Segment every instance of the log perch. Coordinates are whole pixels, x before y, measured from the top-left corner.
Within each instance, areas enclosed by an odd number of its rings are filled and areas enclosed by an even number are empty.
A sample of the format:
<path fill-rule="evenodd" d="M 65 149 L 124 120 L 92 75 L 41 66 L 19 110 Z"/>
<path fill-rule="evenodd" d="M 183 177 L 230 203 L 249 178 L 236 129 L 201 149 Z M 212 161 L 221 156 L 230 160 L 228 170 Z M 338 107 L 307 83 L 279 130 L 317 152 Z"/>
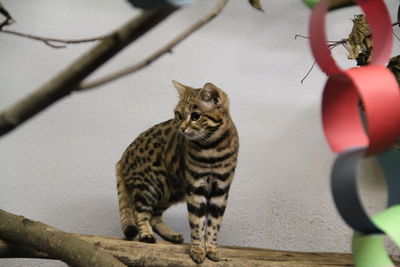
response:
<path fill-rule="evenodd" d="M 218 266 L 221 267 L 245 267 L 250 266 L 254 267 L 263 266 L 285 267 L 302 266 L 312 267 L 331 266 L 353 266 L 352 258 L 350 254 L 340 253 L 318 253 L 292 252 L 243 247 L 221 246 L 221 262 L 213 262 L 207 259 L 204 263 L 198 266 L 210 267 Z M 85 235 L 74 234 L 72 235 L 105 250 L 127 266 L 138 266 L 145 267 L 149 266 L 160 267 L 176 267 L 197 266 L 191 259 L 189 255 L 189 244 L 178 245 L 160 241 L 156 244 L 149 244 L 136 241 L 129 241 L 121 239 L 109 237 Z M 29 258 L 42 258 L 53 259 L 49 255 L 36 250 L 23 247 L 10 243 L 4 241 L 0 241 L 0 258 L 18 257 Z"/>
<path fill-rule="evenodd" d="M 50 255 L 54 258 L 59 259 L 72 266 L 78 267 L 95 266 L 101 267 L 105 266 L 110 267 L 123 267 L 124 265 L 114 257 L 95 244 L 91 243 L 45 224 L 35 221 L 0 210 L 0 236 L 6 240 L 11 240 L 17 243 L 12 243 L 4 248 L 0 248 L 0 253 L 9 251 L 12 257 L 21 256 L 37 251 L 37 256 L 40 257 Z M 21 250 L 16 244 L 22 245 Z M 45 251 L 46 254 L 40 253 Z"/>

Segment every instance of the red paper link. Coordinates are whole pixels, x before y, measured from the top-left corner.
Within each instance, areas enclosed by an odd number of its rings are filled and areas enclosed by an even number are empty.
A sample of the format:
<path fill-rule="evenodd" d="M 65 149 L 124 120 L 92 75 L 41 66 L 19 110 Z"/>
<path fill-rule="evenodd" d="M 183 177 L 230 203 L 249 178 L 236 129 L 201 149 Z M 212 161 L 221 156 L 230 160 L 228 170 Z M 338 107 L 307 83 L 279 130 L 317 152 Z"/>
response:
<path fill-rule="evenodd" d="M 357 68 L 353 68 L 330 77 L 327 82 L 324 90 L 322 107 L 323 123 L 325 134 L 332 149 L 338 153 L 350 147 L 359 146 L 368 146 L 367 154 L 370 155 L 386 151 L 395 143 L 400 133 L 400 93 L 397 82 L 390 70 L 382 66 L 373 65 Z M 366 124 L 368 134 L 364 129 L 359 109 L 358 100 L 360 98 L 364 106 L 367 125 Z"/>
<path fill-rule="evenodd" d="M 373 40 L 373 56 L 370 64 L 375 64 L 385 66 L 387 63 L 390 56 L 392 45 L 392 28 L 389 14 L 383 0 L 354 0 L 363 10 L 370 26 Z M 309 29 L 310 31 L 310 40 L 312 52 L 315 58 L 317 63 L 324 72 L 328 75 L 332 75 L 337 74 L 342 71 L 337 65 L 331 55 L 327 42 L 325 31 L 325 17 L 332 0 L 324 0 L 314 7 L 311 17 Z"/>

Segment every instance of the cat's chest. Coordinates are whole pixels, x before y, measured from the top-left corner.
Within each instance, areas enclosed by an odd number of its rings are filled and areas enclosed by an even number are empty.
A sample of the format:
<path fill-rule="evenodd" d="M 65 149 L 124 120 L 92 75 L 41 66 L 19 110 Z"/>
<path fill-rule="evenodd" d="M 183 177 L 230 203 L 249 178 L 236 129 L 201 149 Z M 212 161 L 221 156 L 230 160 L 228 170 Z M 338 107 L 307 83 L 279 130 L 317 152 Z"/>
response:
<path fill-rule="evenodd" d="M 193 167 L 197 169 L 217 169 L 225 167 L 236 161 L 237 150 L 230 147 L 223 149 L 215 149 L 193 150 L 188 150 L 185 154 L 185 161 L 188 166 Z"/>

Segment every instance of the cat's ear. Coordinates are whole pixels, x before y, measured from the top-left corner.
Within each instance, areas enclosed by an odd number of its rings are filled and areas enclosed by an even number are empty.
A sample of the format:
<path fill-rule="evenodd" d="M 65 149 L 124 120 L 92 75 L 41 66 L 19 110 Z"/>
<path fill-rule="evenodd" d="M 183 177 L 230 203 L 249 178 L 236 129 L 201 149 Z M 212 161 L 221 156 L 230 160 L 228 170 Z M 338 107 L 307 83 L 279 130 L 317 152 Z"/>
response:
<path fill-rule="evenodd" d="M 172 82 L 174 86 L 177 90 L 180 97 L 182 97 L 186 91 L 187 89 L 188 88 L 184 85 L 174 80 L 172 80 Z"/>
<path fill-rule="evenodd" d="M 227 101 L 227 95 L 219 88 L 213 84 L 208 82 L 204 86 L 201 90 L 200 96 L 201 95 L 202 104 L 203 108 L 207 110 L 211 110 L 220 107 L 225 107 L 225 105 Z"/>

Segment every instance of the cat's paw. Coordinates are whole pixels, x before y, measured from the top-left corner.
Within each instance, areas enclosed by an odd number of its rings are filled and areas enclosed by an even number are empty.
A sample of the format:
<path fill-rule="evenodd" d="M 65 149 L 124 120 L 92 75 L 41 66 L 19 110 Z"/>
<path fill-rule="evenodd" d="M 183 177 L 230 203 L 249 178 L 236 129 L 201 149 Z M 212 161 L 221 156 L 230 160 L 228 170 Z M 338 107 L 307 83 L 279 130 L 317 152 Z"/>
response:
<path fill-rule="evenodd" d="M 220 253 L 218 249 L 216 248 L 207 248 L 206 250 L 206 254 L 207 258 L 209 258 L 211 260 L 216 262 L 220 260 Z"/>
<path fill-rule="evenodd" d="M 194 247 L 192 246 L 190 250 L 190 255 L 193 261 L 197 263 L 198 264 L 203 263 L 205 259 L 205 256 L 206 254 L 204 249 L 199 247 Z"/>
<path fill-rule="evenodd" d="M 130 225 L 123 230 L 124 236 L 125 236 L 127 240 L 131 240 L 135 238 L 138 233 L 138 231 L 137 227 L 133 225 Z"/>
<path fill-rule="evenodd" d="M 169 241 L 173 243 L 179 244 L 183 243 L 184 239 L 182 235 L 180 234 L 176 234 L 178 235 L 174 235 L 170 236 L 168 241 Z"/>
<path fill-rule="evenodd" d="M 157 240 L 155 236 L 153 235 L 143 235 L 145 236 L 140 236 L 139 241 L 149 243 L 156 243 L 156 239 Z"/>
<path fill-rule="evenodd" d="M 153 228 L 154 233 L 155 232 L 161 237 L 165 240 L 174 243 L 179 244 L 183 243 L 184 239 L 182 235 L 175 232 L 171 231 L 171 233 L 163 233 L 159 231 L 158 230 L 157 228 Z"/>

